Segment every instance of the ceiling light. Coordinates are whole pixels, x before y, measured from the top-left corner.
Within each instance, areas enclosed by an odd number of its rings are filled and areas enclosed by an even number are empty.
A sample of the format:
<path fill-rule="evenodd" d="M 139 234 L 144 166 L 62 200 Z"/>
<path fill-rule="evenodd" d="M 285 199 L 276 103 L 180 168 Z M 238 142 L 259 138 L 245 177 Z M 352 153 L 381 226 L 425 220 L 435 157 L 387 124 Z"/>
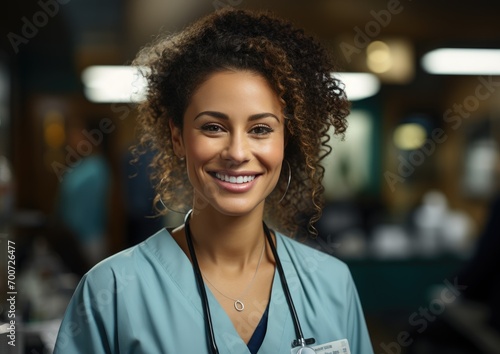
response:
<path fill-rule="evenodd" d="M 425 129 L 422 125 L 415 123 L 406 123 L 398 126 L 395 130 L 393 138 L 395 143 L 396 147 L 402 150 L 415 150 L 419 148 L 424 144 L 427 137 L 427 133 Z"/>
<path fill-rule="evenodd" d="M 82 73 L 82 80 L 84 84 L 84 92 L 86 97 L 93 102 L 138 102 L 145 99 L 145 95 L 147 83 L 146 79 L 141 73 L 142 68 L 127 66 L 92 66 L 85 69 Z M 345 84 L 345 88 L 348 99 L 352 101 L 359 100 L 375 95 L 380 90 L 380 83 L 378 79 L 375 75 L 367 73 L 338 73 L 334 75 Z"/>
<path fill-rule="evenodd" d="M 386 72 L 392 68 L 393 64 L 393 59 L 391 53 L 390 47 L 385 43 L 381 41 L 374 41 L 368 45 L 367 50 L 367 65 L 369 69 L 373 72 L 378 73 L 382 73 Z"/>
<path fill-rule="evenodd" d="M 137 102 L 145 99 L 146 80 L 141 71 L 143 68 L 128 66 L 92 66 L 87 68 L 83 71 L 81 76 L 84 86 L 84 94 L 90 101 L 99 103 L 112 102 Z"/>
<path fill-rule="evenodd" d="M 500 50 L 496 49 L 470 49 L 448 48 L 440 48 L 432 51 L 424 55 L 422 59 L 422 65 L 425 70 L 432 74 L 455 75 L 500 75 Z"/>
<path fill-rule="evenodd" d="M 375 75 L 367 73 L 349 73 L 344 72 L 340 73 L 336 73 L 334 76 L 344 83 L 347 97 L 350 101 L 354 101 L 359 100 L 370 97 L 374 95 L 379 92 L 380 86 L 380 81 Z"/>

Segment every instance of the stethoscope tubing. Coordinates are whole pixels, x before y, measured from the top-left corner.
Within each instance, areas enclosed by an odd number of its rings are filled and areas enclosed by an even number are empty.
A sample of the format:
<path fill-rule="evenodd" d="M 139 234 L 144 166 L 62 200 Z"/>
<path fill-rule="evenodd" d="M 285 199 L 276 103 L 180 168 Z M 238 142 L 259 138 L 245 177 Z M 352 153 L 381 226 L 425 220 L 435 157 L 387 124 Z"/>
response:
<path fill-rule="evenodd" d="M 192 241 L 189 223 L 189 217 L 192 211 L 189 211 L 185 219 L 185 228 L 186 238 L 192 262 L 198 288 L 201 294 L 201 297 L 206 325 L 207 336 L 208 346 L 212 354 L 217 354 L 219 353 L 216 342 L 213 327 L 208 298 L 204 284 L 203 278 L 201 272 Z"/>
<path fill-rule="evenodd" d="M 200 292 L 206 325 L 207 339 L 207 344 L 211 354 L 219 354 L 218 348 L 216 343 L 214 331 L 207 294 L 199 265 L 194 248 L 189 223 L 191 211 L 189 211 L 185 218 L 185 229 L 186 239 L 192 262 L 198 288 Z M 264 221 L 263 223 L 264 230 L 274 257 L 282 286 L 288 305 L 294 326 L 297 338 L 292 343 L 292 347 L 296 347 L 299 346 L 304 348 L 306 344 L 310 344 L 314 343 L 314 339 L 305 339 L 302 330 L 288 285 L 286 279 L 282 265 L 272 238 L 270 231 Z"/>
<path fill-rule="evenodd" d="M 287 282 L 282 265 L 272 238 L 270 231 L 264 221 L 263 224 L 264 230 L 272 252 L 275 259 L 277 268 L 282 286 L 288 305 L 294 326 L 297 338 L 292 344 L 292 347 L 301 346 L 305 345 L 306 341 L 304 337 L 300 323 Z"/>

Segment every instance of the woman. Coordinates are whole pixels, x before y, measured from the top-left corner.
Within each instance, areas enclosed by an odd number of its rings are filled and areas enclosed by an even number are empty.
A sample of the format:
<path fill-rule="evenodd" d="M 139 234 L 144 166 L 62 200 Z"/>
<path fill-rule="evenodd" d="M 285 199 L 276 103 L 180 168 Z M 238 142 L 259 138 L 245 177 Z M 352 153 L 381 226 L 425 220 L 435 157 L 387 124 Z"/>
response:
<path fill-rule="evenodd" d="M 305 231 L 314 232 L 313 224 L 320 215 L 323 171 L 318 161 L 327 153 L 327 130 L 333 125 L 339 135 L 345 131 L 348 103 L 339 82 L 331 77 L 334 68 L 324 50 L 309 37 L 282 20 L 245 11 L 226 10 L 209 15 L 177 35 L 160 39 L 142 51 L 134 64 L 148 67 L 149 96 L 140 109 L 140 121 L 143 129 L 142 142 L 156 150 L 154 179 L 157 183 L 157 200 L 172 210 L 191 209 L 184 224 L 174 230 L 162 230 L 141 244 L 118 254 L 99 264 L 83 278 L 68 309 L 59 334 L 55 353 L 311 353 L 310 346 L 347 353 L 370 354 L 372 350 L 355 287 L 347 267 L 339 261 L 288 238 L 278 231 L 301 234 Z"/>

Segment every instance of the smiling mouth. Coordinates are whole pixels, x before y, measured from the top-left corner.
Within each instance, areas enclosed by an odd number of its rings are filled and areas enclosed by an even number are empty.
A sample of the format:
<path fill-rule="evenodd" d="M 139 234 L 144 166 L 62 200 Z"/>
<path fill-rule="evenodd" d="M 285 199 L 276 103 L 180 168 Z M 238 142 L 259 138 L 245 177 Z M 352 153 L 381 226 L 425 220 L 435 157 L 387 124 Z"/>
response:
<path fill-rule="evenodd" d="M 218 179 L 222 181 L 231 183 L 236 184 L 241 184 L 250 182 L 254 180 L 256 176 L 257 175 L 239 176 L 231 176 L 219 173 L 214 173 L 213 176 Z"/>

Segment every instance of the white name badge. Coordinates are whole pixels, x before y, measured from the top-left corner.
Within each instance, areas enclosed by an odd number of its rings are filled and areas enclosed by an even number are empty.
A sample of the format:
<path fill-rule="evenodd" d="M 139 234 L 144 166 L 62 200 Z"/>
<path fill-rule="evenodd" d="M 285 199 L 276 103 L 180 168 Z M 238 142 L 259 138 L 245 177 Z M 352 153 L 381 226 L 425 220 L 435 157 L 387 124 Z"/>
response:
<path fill-rule="evenodd" d="M 315 353 L 316 354 L 351 354 L 349 346 L 347 339 L 343 339 L 334 341 L 327 343 L 314 346 L 311 346 Z M 291 354 L 297 354 L 301 347 L 297 347 L 291 349 Z"/>

